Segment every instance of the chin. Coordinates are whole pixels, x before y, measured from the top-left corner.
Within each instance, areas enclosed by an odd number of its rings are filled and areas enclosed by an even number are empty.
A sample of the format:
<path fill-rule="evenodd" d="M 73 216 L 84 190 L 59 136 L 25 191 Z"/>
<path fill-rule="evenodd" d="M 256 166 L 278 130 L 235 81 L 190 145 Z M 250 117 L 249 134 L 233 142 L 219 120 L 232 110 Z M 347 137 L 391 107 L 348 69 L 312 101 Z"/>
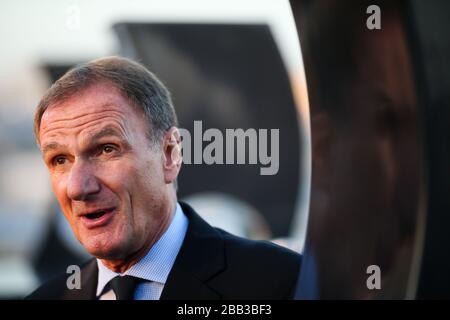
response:
<path fill-rule="evenodd" d="M 110 239 L 109 237 L 104 237 L 94 236 L 96 237 L 91 237 L 82 242 L 82 244 L 88 253 L 95 257 L 99 259 L 112 260 L 117 260 L 121 259 L 125 256 L 124 252 L 126 252 L 124 242 L 117 239 L 115 241 Z"/>

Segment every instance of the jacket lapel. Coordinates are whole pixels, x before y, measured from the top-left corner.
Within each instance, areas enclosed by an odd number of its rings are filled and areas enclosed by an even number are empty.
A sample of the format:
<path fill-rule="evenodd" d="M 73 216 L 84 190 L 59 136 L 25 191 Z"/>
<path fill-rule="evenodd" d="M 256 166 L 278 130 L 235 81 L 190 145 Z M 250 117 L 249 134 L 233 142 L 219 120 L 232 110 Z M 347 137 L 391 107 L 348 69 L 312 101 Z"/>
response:
<path fill-rule="evenodd" d="M 198 215 L 191 207 L 184 203 L 180 202 L 181 207 L 189 220 L 189 226 L 182 246 L 172 269 L 169 275 L 160 299 L 163 300 L 171 300 L 192 299 L 192 300 L 221 299 L 221 294 L 208 285 L 208 281 L 220 273 L 225 270 L 225 250 L 224 241 L 220 233 L 208 224 L 202 219 Z"/>

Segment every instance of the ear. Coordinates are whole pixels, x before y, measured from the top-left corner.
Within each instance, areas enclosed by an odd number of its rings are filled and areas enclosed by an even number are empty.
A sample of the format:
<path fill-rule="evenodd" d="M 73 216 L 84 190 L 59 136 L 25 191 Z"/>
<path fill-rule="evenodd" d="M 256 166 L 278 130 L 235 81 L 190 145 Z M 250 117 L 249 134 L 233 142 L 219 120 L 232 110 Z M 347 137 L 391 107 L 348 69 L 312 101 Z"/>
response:
<path fill-rule="evenodd" d="M 181 146 L 181 136 L 179 130 L 175 127 L 171 127 L 165 134 L 163 138 L 163 167 L 165 182 L 168 184 L 173 183 L 176 179 L 178 175 L 181 168 L 182 161 Z"/>

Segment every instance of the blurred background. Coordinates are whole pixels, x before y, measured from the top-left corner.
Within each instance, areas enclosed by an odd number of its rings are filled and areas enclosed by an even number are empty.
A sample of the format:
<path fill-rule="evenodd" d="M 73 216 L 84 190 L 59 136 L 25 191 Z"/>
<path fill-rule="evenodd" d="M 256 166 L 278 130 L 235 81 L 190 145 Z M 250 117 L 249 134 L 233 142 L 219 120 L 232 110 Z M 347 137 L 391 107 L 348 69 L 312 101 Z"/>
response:
<path fill-rule="evenodd" d="M 32 129 L 34 109 L 46 89 L 73 65 L 115 53 L 142 62 L 164 82 L 172 93 L 181 127 L 192 132 L 194 120 L 201 120 L 204 128 L 280 129 L 279 172 L 272 176 L 261 176 L 258 165 L 184 165 L 179 178 L 179 198 L 189 203 L 211 224 L 243 237 L 273 241 L 303 254 L 303 262 L 297 286 L 297 299 L 387 299 L 450 298 L 450 255 L 447 247 L 450 243 L 450 169 L 449 113 L 450 107 L 450 50 L 449 25 L 450 2 L 443 0 L 426 1 L 264 0 L 221 0 L 73 1 L 48 0 L 37 2 L 4 0 L 0 5 L 0 212 L 0 299 L 20 298 L 57 273 L 65 272 L 68 265 L 80 263 L 90 258 L 74 238 L 53 197 L 46 169 L 35 144 Z M 380 289 L 371 289 L 367 286 L 368 266 L 379 266 L 381 278 Z M 380 29 L 369 28 L 368 20 L 375 13 L 367 8 L 375 4 L 379 9 Z"/>

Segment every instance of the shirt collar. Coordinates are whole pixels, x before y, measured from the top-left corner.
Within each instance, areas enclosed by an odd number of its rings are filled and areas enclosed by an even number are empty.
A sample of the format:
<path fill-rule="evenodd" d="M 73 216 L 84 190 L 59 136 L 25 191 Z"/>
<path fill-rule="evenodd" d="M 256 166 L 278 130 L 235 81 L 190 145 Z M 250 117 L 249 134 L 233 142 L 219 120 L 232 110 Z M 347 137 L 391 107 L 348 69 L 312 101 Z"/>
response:
<path fill-rule="evenodd" d="M 179 204 L 177 202 L 175 214 L 168 228 L 161 237 L 151 248 L 146 255 L 137 263 L 131 267 L 123 274 L 117 273 L 109 269 L 97 258 L 98 272 L 97 296 L 100 296 L 104 289 L 111 279 L 119 275 L 128 275 L 154 282 L 165 283 L 174 263 L 183 242 L 188 226 L 188 220 Z"/>

